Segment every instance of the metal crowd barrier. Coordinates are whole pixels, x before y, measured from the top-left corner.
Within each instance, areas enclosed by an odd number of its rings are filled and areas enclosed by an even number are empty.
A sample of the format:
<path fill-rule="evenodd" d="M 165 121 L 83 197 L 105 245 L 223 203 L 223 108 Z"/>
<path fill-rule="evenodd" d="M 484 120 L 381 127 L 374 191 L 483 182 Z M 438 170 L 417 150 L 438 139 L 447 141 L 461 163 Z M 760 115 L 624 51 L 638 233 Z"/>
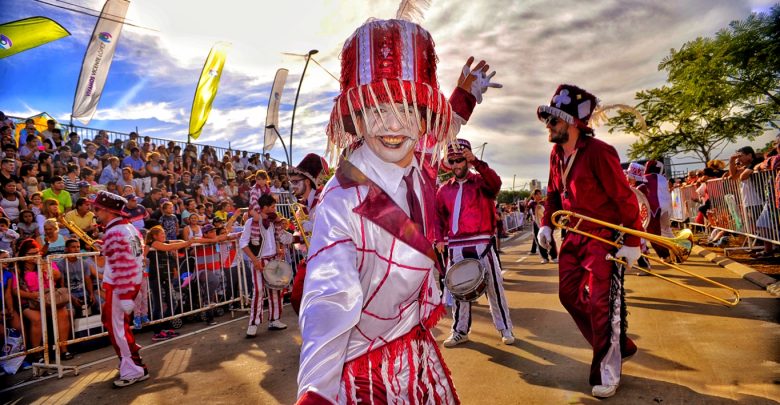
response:
<path fill-rule="evenodd" d="M 23 268 L 26 262 L 34 261 L 37 281 L 37 286 L 44 286 L 38 290 L 38 301 L 39 307 L 44 309 L 47 307 L 43 272 L 41 272 L 41 261 L 39 256 L 29 256 L 0 259 L 0 265 L 4 270 L 12 273 L 13 278 L 8 280 L 6 284 L 2 284 L 2 298 L 0 308 L 2 308 L 2 333 L 3 347 L 9 349 L 11 345 L 9 335 L 13 331 L 19 334 L 24 345 L 22 350 L 15 353 L 8 353 L 4 350 L 0 354 L 0 364 L 17 361 L 21 362 L 18 358 L 38 353 L 42 353 L 45 365 L 49 363 L 49 357 L 48 326 L 47 317 L 40 313 L 38 326 L 31 320 L 30 329 L 39 326 L 41 333 L 40 342 L 32 342 L 27 330 L 24 326 L 25 322 L 25 311 L 35 311 L 28 308 L 26 302 L 27 298 L 21 298 L 22 285 L 25 279 Z M 53 324 L 56 326 L 56 318 Z"/>
<path fill-rule="evenodd" d="M 166 252 L 148 249 L 146 265 L 148 272 L 144 277 L 141 291 L 136 299 L 135 316 L 145 316 L 142 327 L 169 322 L 173 328 L 179 328 L 186 318 L 202 316 L 206 311 L 214 311 L 214 317 L 228 311 L 246 311 L 253 289 L 249 264 L 239 246 L 239 234 L 235 233 L 225 242 L 206 244 L 194 244 L 187 248 Z M 48 291 L 55 291 L 55 268 L 59 272 L 58 285 L 69 290 L 71 299 L 58 313 L 54 294 L 45 295 L 42 288 L 37 301 L 41 308 L 49 308 L 53 328 L 49 328 L 44 316 L 41 321 L 42 340 L 20 352 L 0 357 L 0 362 L 42 352 L 43 362 L 33 364 L 33 374 L 37 377 L 41 368 L 56 369 L 59 378 L 69 369 L 78 374 L 78 366 L 64 365 L 62 357 L 66 346 L 100 338 L 108 335 L 102 323 L 102 267 L 95 263 L 98 252 L 79 253 L 51 255 L 44 258 L 35 257 L 0 259 L 0 264 L 14 264 L 12 271 L 18 281 L 24 261 L 35 260 L 38 285 L 45 285 L 48 278 Z M 7 330 L 18 322 L 9 317 L 3 316 L 3 341 Z M 21 295 L 16 293 L 14 309 L 22 320 Z M 67 335 L 61 336 L 58 326 L 64 322 L 68 324 Z M 29 341 L 29 333 L 22 322 L 21 333 L 24 340 Z M 5 298 L 1 304 L 4 315 L 11 313 Z M 291 246 L 288 250 L 288 260 L 295 256 Z M 49 337 L 59 344 L 49 345 Z M 94 285 L 86 281 L 93 278 L 97 281 Z M 53 359 L 48 353 L 51 349 L 55 350 Z"/>
<path fill-rule="evenodd" d="M 517 211 L 509 213 L 503 217 L 504 227 L 508 232 L 512 232 L 522 228 L 524 224 L 524 213 Z"/>
<path fill-rule="evenodd" d="M 671 191 L 672 199 L 672 213 L 670 217 L 673 221 L 695 223 L 699 208 L 702 204 L 699 200 L 698 195 L 696 191 L 697 187 L 689 185 L 677 188 L 676 188 Z"/>
<path fill-rule="evenodd" d="M 752 173 L 747 180 L 725 178 L 709 180 L 707 183 L 710 205 L 707 215 L 708 224 L 711 228 L 746 236 L 746 245 L 739 249 L 752 249 L 757 241 L 761 240 L 775 244 L 780 244 L 780 209 L 774 187 L 776 179 L 780 171 L 761 171 Z M 699 204 L 695 199 L 696 194 L 693 187 L 677 188 L 672 191 L 674 204 L 673 219 L 678 221 L 691 220 L 696 217 Z"/>

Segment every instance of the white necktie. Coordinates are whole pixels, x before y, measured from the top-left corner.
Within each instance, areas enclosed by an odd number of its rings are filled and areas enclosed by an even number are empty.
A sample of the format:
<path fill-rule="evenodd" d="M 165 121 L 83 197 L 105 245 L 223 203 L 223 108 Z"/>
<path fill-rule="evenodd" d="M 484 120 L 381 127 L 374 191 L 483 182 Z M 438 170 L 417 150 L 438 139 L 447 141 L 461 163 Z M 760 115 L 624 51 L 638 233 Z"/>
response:
<path fill-rule="evenodd" d="M 461 208 L 462 197 L 463 187 L 463 183 L 458 181 L 459 189 L 457 193 L 453 209 L 452 230 L 453 235 L 457 235 L 459 224 L 459 219 Z"/>

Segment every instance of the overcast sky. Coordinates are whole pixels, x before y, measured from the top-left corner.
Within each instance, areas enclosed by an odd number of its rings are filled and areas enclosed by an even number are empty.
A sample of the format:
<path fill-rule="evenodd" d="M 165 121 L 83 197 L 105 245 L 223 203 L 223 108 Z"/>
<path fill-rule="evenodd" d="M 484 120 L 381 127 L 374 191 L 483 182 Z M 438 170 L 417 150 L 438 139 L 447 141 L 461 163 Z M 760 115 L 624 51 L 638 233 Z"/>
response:
<path fill-rule="evenodd" d="M 320 51 L 315 57 L 325 68 L 310 64 L 303 84 L 295 121 L 294 164 L 309 152 L 324 153 L 325 143 L 324 129 L 339 85 L 325 70 L 339 76 L 339 53 L 345 39 L 367 18 L 393 18 L 399 1 L 377 0 L 277 1 L 227 0 L 133 0 L 127 13 L 129 22 L 149 29 L 124 26 L 99 109 L 89 126 L 125 132 L 138 128 L 142 135 L 185 140 L 195 85 L 209 48 L 217 41 L 232 42 L 213 110 L 199 142 L 260 151 L 268 97 L 276 69 L 284 67 L 290 71 L 280 116 L 281 134 L 288 137 L 291 109 L 305 59 L 281 54 L 287 52 L 303 54 L 312 48 Z M 591 91 L 605 103 L 634 103 L 633 96 L 637 91 L 662 85 L 666 76 L 657 70 L 658 63 L 671 50 L 699 36 L 710 36 L 734 19 L 743 19 L 753 11 L 766 11 L 773 1 L 753 0 L 604 0 L 583 2 L 571 0 L 475 1 L 433 0 L 422 24 L 433 36 L 439 58 L 439 81 L 445 95 L 451 93 L 463 63 L 471 55 L 487 60 L 498 73 L 494 79 L 504 85 L 503 90 L 490 90 L 460 134 L 476 146 L 487 142 L 483 158 L 500 173 L 508 189 L 515 174 L 517 188 L 532 178 L 546 180 L 549 149 L 544 128 L 535 117 L 536 106 L 548 103 L 558 83 L 573 83 Z M 68 38 L 0 60 L 0 109 L 9 115 L 28 116 L 44 111 L 67 123 L 83 54 L 97 18 L 29 0 L 0 0 L 0 23 L 38 15 L 55 19 L 73 34 Z M 607 133 L 607 128 L 597 128 L 597 136 L 616 146 L 624 160 L 633 136 Z M 100 10 L 103 0 L 68 0 L 87 9 Z M 771 138 L 771 133 L 751 144 L 763 145 Z M 58 5 L 72 7 L 59 0 L 41 0 Z M 283 152 L 275 150 L 272 155 L 281 159 Z M 727 148 L 727 154 L 743 144 Z"/>

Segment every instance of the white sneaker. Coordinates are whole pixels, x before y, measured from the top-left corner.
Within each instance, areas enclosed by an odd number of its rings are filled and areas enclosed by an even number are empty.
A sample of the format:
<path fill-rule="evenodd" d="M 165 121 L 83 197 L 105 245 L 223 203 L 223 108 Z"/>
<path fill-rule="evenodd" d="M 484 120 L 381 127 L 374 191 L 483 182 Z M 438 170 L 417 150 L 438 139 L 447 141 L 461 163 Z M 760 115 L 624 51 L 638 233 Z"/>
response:
<path fill-rule="evenodd" d="M 539 262 L 542 264 L 545 264 L 549 263 L 549 260 L 547 259 L 543 259 Z"/>
<path fill-rule="evenodd" d="M 257 333 L 257 325 L 249 325 L 246 332 L 246 337 L 248 338 L 255 337 Z"/>
<path fill-rule="evenodd" d="M 511 345 L 515 342 L 515 338 L 513 335 L 512 331 L 510 329 L 506 329 L 501 332 L 502 336 L 502 342 L 506 345 Z"/>
<path fill-rule="evenodd" d="M 133 378 L 119 378 L 114 381 L 113 384 L 115 387 L 120 388 L 124 387 L 143 381 L 147 380 L 149 378 L 149 374 L 147 370 L 144 370 L 144 374 L 142 376 Z"/>
<path fill-rule="evenodd" d="M 555 259 L 552 259 L 552 262 L 557 264 L 559 261 L 556 257 Z"/>
<path fill-rule="evenodd" d="M 443 343 L 444 347 L 453 347 L 459 344 L 461 344 L 469 341 L 468 335 L 461 334 L 454 331 Z"/>
<path fill-rule="evenodd" d="M 274 320 L 269 323 L 268 329 L 271 330 L 283 330 L 287 328 L 287 325 L 278 320 Z"/>
<path fill-rule="evenodd" d="M 618 385 L 597 385 L 592 387 L 592 396 L 599 398 L 606 398 L 614 396 L 617 390 Z"/>

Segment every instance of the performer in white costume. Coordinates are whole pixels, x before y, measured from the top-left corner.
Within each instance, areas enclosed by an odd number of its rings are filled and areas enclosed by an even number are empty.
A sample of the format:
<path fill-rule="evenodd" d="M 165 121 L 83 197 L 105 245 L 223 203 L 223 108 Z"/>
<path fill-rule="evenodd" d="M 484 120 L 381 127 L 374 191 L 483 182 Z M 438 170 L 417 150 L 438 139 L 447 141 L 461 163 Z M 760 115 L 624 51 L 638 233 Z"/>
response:
<path fill-rule="evenodd" d="M 450 142 L 485 90 L 492 85 L 483 61 L 471 72 L 469 62 L 450 101 L 439 92 L 435 66 L 436 57 L 430 35 L 418 25 L 402 20 L 371 20 L 359 28 L 346 42 L 342 53 L 341 94 L 336 100 L 328 130 L 332 154 L 348 146 L 353 152 L 341 161 L 334 177 L 326 185 L 316 212 L 299 319 L 303 340 L 298 379 L 298 404 L 408 403 L 427 404 L 454 404 L 460 401 L 430 330 L 443 314 L 433 243 L 435 180 L 414 151 L 419 144 Z"/>

